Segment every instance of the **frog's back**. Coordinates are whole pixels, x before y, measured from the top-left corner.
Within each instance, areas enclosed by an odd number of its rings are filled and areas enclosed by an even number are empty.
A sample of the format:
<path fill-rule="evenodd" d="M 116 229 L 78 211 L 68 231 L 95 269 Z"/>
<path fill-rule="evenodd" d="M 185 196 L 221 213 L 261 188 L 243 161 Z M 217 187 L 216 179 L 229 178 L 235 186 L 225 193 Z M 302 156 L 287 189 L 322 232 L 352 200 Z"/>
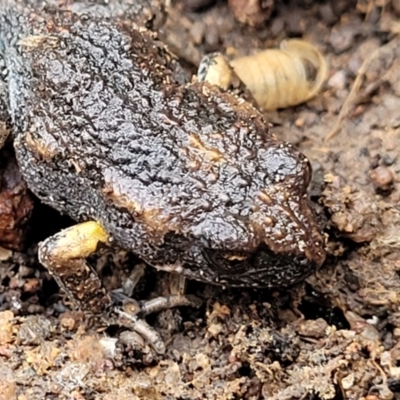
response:
<path fill-rule="evenodd" d="M 15 128 L 15 145 L 20 165 L 30 187 L 41 199 L 78 220 L 92 218 L 99 220 L 119 219 L 114 206 L 130 213 L 139 213 L 144 201 L 147 207 L 160 208 L 162 182 L 172 179 L 181 180 L 182 168 L 172 132 L 168 133 L 167 124 L 158 109 L 165 107 L 165 90 L 184 81 L 183 73 L 161 43 L 154 40 L 152 34 L 131 29 L 128 36 L 123 23 L 114 23 L 102 18 L 81 16 L 67 12 L 48 14 L 43 18 L 35 11 L 17 13 L 13 11 L 8 12 L 9 26 L 8 35 L 18 31 L 18 41 L 14 40 L 3 51 L 9 70 L 8 82 L 11 114 Z"/>
<path fill-rule="evenodd" d="M 220 105 L 215 104 L 213 89 L 205 84 L 182 86 L 183 76 L 179 67 L 161 43 L 157 42 L 150 33 L 131 30 L 128 35 L 121 26 L 103 20 L 61 15 L 54 15 L 51 21 L 41 20 L 27 26 L 17 45 L 9 50 L 12 59 L 9 80 L 11 107 L 14 123 L 17 127 L 15 143 L 21 166 L 33 190 L 46 202 L 78 219 L 93 218 L 103 220 L 102 211 L 113 214 L 109 207 L 117 206 L 138 217 L 145 213 L 146 225 L 153 219 L 155 226 L 172 218 L 190 219 L 190 214 L 197 215 L 202 201 L 205 211 L 210 211 L 215 205 L 215 199 L 205 198 L 207 194 L 219 195 L 212 187 L 221 189 L 227 178 L 233 178 L 229 170 L 237 167 L 226 159 L 240 153 L 230 151 L 229 147 L 247 149 L 249 155 L 255 155 L 255 137 L 229 103 L 219 98 Z M 182 201 L 186 204 L 188 216 L 181 215 Z M 268 136 L 259 136 L 258 141 L 271 140 Z M 260 117 L 259 130 L 264 135 L 264 128 Z M 168 221 L 168 224 L 180 224 L 182 221 Z M 244 115 L 248 111 L 245 104 L 242 108 Z M 92 208 L 94 197 L 97 207 Z"/>

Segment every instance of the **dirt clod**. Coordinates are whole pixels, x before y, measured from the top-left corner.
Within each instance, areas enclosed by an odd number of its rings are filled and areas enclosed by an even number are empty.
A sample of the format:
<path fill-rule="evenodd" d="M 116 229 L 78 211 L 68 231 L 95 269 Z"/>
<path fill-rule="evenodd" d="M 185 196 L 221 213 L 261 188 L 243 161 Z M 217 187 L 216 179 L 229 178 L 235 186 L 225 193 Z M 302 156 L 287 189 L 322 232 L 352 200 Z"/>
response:
<path fill-rule="evenodd" d="M 387 167 L 383 166 L 379 166 L 369 171 L 369 175 L 374 185 L 378 188 L 385 191 L 391 188 L 391 187 L 393 183 L 393 175 L 389 169 Z"/>
<path fill-rule="evenodd" d="M 231 9 L 235 17 L 238 21 L 242 23 L 247 24 L 253 27 L 259 27 L 268 20 L 274 8 L 274 0 L 229 0 L 228 2 Z"/>
<path fill-rule="evenodd" d="M 17 165 L 12 153 L 9 148 L 4 148 L 0 150 L 0 245 L 12 249 L 19 250 L 23 247 L 26 234 L 28 230 L 28 223 L 33 207 L 33 201 L 25 183 L 23 181 Z"/>

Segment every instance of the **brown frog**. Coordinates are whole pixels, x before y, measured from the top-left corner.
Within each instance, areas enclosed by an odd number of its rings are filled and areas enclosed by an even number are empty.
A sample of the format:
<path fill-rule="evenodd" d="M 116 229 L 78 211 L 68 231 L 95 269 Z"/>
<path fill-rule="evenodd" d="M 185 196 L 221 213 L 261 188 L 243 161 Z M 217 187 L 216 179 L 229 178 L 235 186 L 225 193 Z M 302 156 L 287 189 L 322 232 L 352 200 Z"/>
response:
<path fill-rule="evenodd" d="M 31 190 L 44 202 L 82 223 L 49 239 L 40 246 L 40 259 L 78 304 L 101 311 L 109 304 L 109 297 L 84 260 L 100 242 L 112 242 L 125 249 L 129 249 L 155 268 L 176 273 L 192 279 L 225 286 L 270 288 L 291 285 L 304 278 L 323 263 L 325 256 L 322 237 L 306 195 L 311 173 L 309 160 L 289 143 L 283 143 L 270 133 L 262 114 L 249 103 L 206 82 L 187 82 L 179 64 L 152 32 L 137 27 L 138 2 L 111 1 L 98 7 L 88 2 L 67 2 L 64 8 L 51 1 L 4 1 L 0 1 L 0 56 L 7 66 L 8 110 L 12 123 L 15 149 L 22 173 Z"/>

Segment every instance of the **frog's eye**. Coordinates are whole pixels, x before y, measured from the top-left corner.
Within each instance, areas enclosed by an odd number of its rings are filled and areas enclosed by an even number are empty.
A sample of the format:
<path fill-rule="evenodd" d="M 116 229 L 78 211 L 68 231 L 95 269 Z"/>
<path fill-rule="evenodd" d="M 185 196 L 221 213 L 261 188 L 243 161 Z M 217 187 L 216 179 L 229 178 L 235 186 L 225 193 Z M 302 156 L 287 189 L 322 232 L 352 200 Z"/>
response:
<path fill-rule="evenodd" d="M 217 250 L 208 249 L 204 249 L 203 253 L 208 262 L 214 266 L 216 270 L 220 271 L 221 273 L 226 272 L 238 273 L 246 271 L 249 265 L 250 261 L 250 255 L 246 253 L 242 252 L 233 252 Z"/>

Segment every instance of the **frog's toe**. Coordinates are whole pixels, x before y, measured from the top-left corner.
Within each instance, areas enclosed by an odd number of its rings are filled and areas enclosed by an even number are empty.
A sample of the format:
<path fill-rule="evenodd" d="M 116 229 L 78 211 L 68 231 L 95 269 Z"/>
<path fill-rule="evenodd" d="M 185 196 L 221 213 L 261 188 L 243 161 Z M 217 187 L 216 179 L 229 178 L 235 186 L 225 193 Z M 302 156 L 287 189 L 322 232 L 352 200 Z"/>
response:
<path fill-rule="evenodd" d="M 126 311 L 117 308 L 113 310 L 118 316 L 118 323 L 123 326 L 137 333 L 147 341 L 153 348 L 160 355 L 164 354 L 166 349 L 165 344 L 160 334 L 143 319 L 142 318 L 138 318 L 136 314 L 133 315 Z"/>
<path fill-rule="evenodd" d="M 144 301 L 137 301 L 131 298 L 133 290 L 137 283 L 143 275 L 144 271 L 143 265 L 139 264 L 133 271 L 131 275 L 132 284 L 124 285 L 123 289 L 117 289 L 110 294 L 114 304 L 120 304 L 123 306 L 114 310 L 118 317 L 117 323 L 141 335 L 153 348 L 159 354 L 165 354 L 165 345 L 159 333 L 144 321 L 144 317 L 150 314 L 177 307 L 188 306 L 196 308 L 200 307 L 202 303 L 200 299 L 193 295 L 188 295 L 184 294 L 186 284 L 186 280 L 183 276 L 175 274 L 169 274 L 167 280 L 168 291 L 172 294 L 155 298 Z M 129 287 L 129 292 L 125 289 Z"/>
<path fill-rule="evenodd" d="M 142 315 L 146 315 L 168 309 L 184 306 L 188 306 L 198 308 L 201 306 L 202 302 L 200 299 L 193 295 L 189 295 L 173 294 L 174 295 L 164 296 L 158 297 L 141 303 L 141 309 L 140 311 Z"/>

